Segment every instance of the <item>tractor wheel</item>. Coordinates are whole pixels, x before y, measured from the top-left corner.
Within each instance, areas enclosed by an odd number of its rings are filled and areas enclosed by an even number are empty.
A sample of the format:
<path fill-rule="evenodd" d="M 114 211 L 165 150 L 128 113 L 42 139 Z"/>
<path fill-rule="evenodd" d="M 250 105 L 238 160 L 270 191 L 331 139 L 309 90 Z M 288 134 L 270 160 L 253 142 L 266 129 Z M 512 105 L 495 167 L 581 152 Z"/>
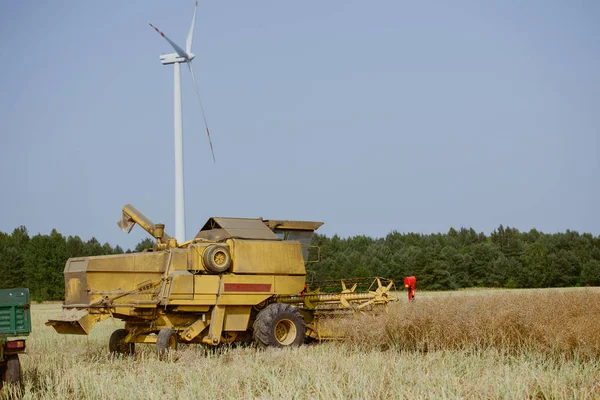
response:
<path fill-rule="evenodd" d="M 109 341 L 109 350 L 111 354 L 120 354 L 129 356 L 134 354 L 135 350 L 135 343 L 127 343 L 123 340 L 128 336 L 129 332 L 125 329 L 116 329 L 111 335 Z"/>
<path fill-rule="evenodd" d="M 156 344 L 158 352 L 160 358 L 164 358 L 169 351 L 173 351 L 177 349 L 178 340 L 177 339 L 177 332 L 172 329 L 168 328 L 164 328 L 159 331 Z"/>
<path fill-rule="evenodd" d="M 206 269 L 211 272 L 216 273 L 222 273 L 226 271 L 231 265 L 231 256 L 229 251 L 226 247 L 219 245 L 211 245 L 206 248 L 203 254 L 203 263 Z"/>
<path fill-rule="evenodd" d="M 4 381 L 8 384 L 16 385 L 16 386 L 20 385 L 21 381 L 21 368 L 20 361 L 18 355 L 15 354 L 11 355 L 6 355 L 6 363 L 4 375 Z"/>
<path fill-rule="evenodd" d="M 259 312 L 253 326 L 254 336 L 254 341 L 260 345 L 267 347 L 279 347 L 298 346 L 304 343 L 306 326 L 302 316 L 297 309 L 288 304 L 278 303 L 272 303 Z"/>

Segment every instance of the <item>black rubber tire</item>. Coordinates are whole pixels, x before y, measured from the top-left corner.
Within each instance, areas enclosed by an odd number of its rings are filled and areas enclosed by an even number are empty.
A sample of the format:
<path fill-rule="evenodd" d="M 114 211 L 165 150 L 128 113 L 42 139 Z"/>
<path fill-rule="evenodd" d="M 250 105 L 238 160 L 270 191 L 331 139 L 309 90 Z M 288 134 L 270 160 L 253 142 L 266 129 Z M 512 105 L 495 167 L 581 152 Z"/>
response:
<path fill-rule="evenodd" d="M 253 337 L 255 342 L 259 345 L 266 347 L 276 347 L 280 348 L 294 346 L 299 346 L 304 343 L 306 327 L 303 317 L 297 309 L 288 304 L 278 303 L 269 304 L 269 305 L 259 312 L 253 326 Z"/>
<path fill-rule="evenodd" d="M 168 328 L 164 328 L 159 331 L 157 339 L 156 347 L 160 358 L 164 358 L 170 351 L 176 351 L 178 344 L 178 336 L 176 331 L 172 329 Z"/>
<path fill-rule="evenodd" d="M 5 362 L 6 362 L 4 374 L 4 381 L 6 384 L 10 384 L 18 386 L 21 384 L 21 367 L 19 358 L 17 354 L 12 354 L 14 355 L 9 355 L 5 356 Z"/>
<path fill-rule="evenodd" d="M 0 364 L 0 389 L 2 389 L 4 380 L 5 369 L 5 365 L 4 364 Z"/>
<path fill-rule="evenodd" d="M 203 255 L 203 263 L 205 268 L 209 271 L 215 273 L 222 273 L 226 271 L 230 268 L 232 260 L 230 253 L 227 247 L 220 245 L 210 245 L 204 250 Z"/>
<path fill-rule="evenodd" d="M 116 329 L 111 335 L 109 341 L 109 352 L 116 355 L 119 354 L 128 356 L 134 354 L 135 350 L 135 343 L 127 343 L 123 340 L 127 337 L 129 333 L 126 329 Z"/>

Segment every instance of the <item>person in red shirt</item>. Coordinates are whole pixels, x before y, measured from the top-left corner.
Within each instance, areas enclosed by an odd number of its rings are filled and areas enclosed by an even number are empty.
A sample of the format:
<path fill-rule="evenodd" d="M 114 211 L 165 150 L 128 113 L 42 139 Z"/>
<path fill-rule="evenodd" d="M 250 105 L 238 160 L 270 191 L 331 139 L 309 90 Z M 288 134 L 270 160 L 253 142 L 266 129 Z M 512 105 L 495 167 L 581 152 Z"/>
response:
<path fill-rule="evenodd" d="M 412 276 L 404 278 L 404 285 L 408 290 L 408 298 L 409 302 L 413 301 L 415 296 L 416 286 L 416 277 Z"/>

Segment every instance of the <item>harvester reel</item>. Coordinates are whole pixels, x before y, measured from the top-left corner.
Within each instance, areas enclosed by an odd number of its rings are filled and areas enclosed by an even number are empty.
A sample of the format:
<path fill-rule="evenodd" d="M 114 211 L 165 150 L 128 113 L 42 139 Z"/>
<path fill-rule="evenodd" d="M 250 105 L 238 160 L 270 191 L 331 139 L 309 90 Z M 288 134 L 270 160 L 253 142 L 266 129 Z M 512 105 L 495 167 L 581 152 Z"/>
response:
<path fill-rule="evenodd" d="M 378 287 L 375 291 L 369 291 L 369 294 L 373 296 L 372 299 L 358 306 L 357 309 L 361 310 L 373 305 L 384 305 L 384 307 L 387 311 L 388 302 L 393 299 L 389 293 L 389 292 L 394 283 L 390 281 L 390 282 L 387 286 L 383 286 L 380 279 L 378 278 L 376 279 Z"/>
<path fill-rule="evenodd" d="M 226 247 L 219 245 L 211 245 L 206 248 L 203 254 L 203 260 L 205 268 L 211 272 L 219 274 L 224 272 L 228 270 L 231 265 L 232 259 L 229 251 Z"/>
<path fill-rule="evenodd" d="M 288 304 L 280 303 L 272 303 L 263 310 L 259 312 L 253 326 L 255 342 L 265 347 L 277 347 L 300 346 L 304 341 L 306 328 L 304 320 L 299 311 L 294 307 Z"/>
<path fill-rule="evenodd" d="M 342 285 L 342 292 L 340 293 L 353 293 L 357 287 L 357 283 L 355 283 L 349 290 L 346 286 L 345 282 L 343 280 L 341 281 Z"/>

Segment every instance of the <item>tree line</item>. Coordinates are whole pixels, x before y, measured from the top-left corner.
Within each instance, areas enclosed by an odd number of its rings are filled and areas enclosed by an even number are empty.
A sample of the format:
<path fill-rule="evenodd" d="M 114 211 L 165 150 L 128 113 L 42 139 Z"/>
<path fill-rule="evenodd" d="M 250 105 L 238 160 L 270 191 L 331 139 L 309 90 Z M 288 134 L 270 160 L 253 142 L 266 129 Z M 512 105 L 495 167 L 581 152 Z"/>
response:
<path fill-rule="evenodd" d="M 64 281 L 63 272 L 67 258 L 103 255 L 130 253 L 131 250 L 124 251 L 119 245 L 113 247 L 108 243 L 101 244 L 95 237 L 84 242 L 79 236 L 63 236 L 54 229 L 49 235 L 38 234 L 31 237 L 24 226 L 20 226 L 10 234 L 0 232 L 0 288 L 29 287 L 32 299 L 39 301 L 64 299 Z M 153 245 L 153 241 L 149 239 L 144 239 L 135 247 L 134 251 L 140 251 Z"/>
<path fill-rule="evenodd" d="M 473 287 L 530 288 L 578 286 L 600 286 L 600 237 L 568 230 L 563 233 L 546 234 L 533 229 L 528 232 L 520 232 L 516 228 L 500 226 L 489 235 L 465 228 L 458 230 L 451 228 L 447 233 L 425 234 L 391 232 L 384 238 L 375 239 L 365 236 L 342 238 L 335 235 L 331 238 L 317 234 L 312 243 L 320 247 L 322 262 L 308 265 L 312 275 L 316 280 L 339 279 L 351 277 L 383 276 L 392 279 L 401 286 L 404 277 L 413 275 L 417 277 L 417 286 L 422 289 L 437 290 L 448 290 Z"/>
<path fill-rule="evenodd" d="M 563 233 L 546 234 L 533 229 L 528 232 L 520 232 L 516 229 L 501 226 L 489 235 L 465 228 L 458 230 L 452 228 L 445 234 L 424 234 L 391 232 L 384 239 L 361 236 L 342 238 L 336 235 L 332 237 L 316 234 L 312 244 L 319 247 L 321 262 L 308 265 L 308 280 L 322 280 L 377 276 L 391 278 L 400 285 L 405 276 L 415 275 L 420 289 L 441 290 L 475 287 L 525 288 L 600 285 L 600 237 L 568 230 Z M 38 234 L 30 237 L 26 227 L 20 226 L 10 234 L 0 232 L 0 288 L 29 287 L 34 300 L 61 300 L 65 297 L 63 271 L 66 260 L 71 257 L 78 257 L 128 253 L 118 246 L 113 247 L 107 243 L 102 244 L 95 238 L 84 241 L 78 236 L 64 236 L 54 230 L 48 235 Z M 133 251 L 140 251 L 153 245 L 153 239 L 147 238 L 138 243 Z M 316 259 L 318 255 L 314 247 L 310 259 Z"/>

